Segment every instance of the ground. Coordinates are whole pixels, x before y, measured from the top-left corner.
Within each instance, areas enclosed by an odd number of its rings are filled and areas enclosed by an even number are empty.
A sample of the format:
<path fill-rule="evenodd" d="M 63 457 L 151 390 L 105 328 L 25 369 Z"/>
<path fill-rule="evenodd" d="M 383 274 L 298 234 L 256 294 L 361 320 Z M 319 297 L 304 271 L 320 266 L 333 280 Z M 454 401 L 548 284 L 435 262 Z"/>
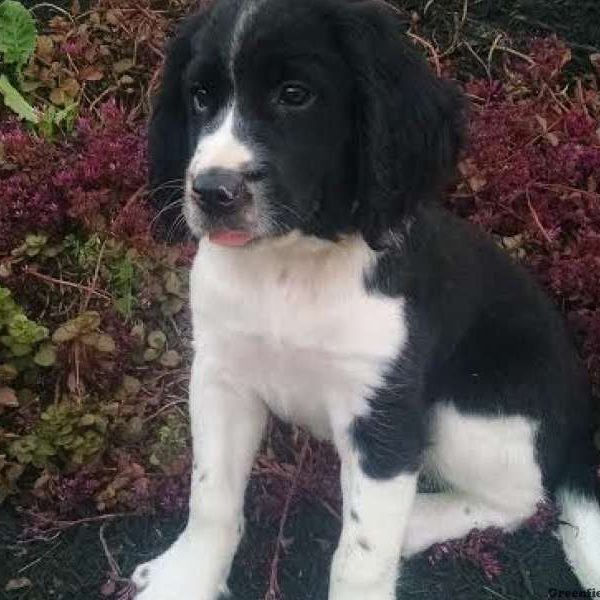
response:
<path fill-rule="evenodd" d="M 125 575 L 136 565 L 168 546 L 184 523 L 182 518 L 161 519 L 129 516 L 100 523 L 75 526 L 51 541 L 16 544 L 15 539 L 19 530 L 18 522 L 6 511 L 2 516 L 0 539 L 0 563 L 11 576 L 28 577 L 33 585 L 20 591 L 0 593 L 0 597 L 12 600 L 79 600 L 83 598 L 103 598 L 99 592 L 106 583 L 107 551 Z M 480 568 L 463 558 L 439 558 L 433 566 L 428 556 L 416 557 L 405 564 L 401 583 L 401 598 L 431 600 L 529 600 L 547 598 L 550 589 L 573 590 L 580 589 L 565 563 L 560 545 L 550 532 L 540 533 L 525 530 L 505 538 L 505 546 L 497 552 L 504 568 L 501 575 L 488 579 Z M 285 528 L 286 548 L 279 571 L 280 598 L 287 600 L 325 600 L 327 596 L 328 566 L 339 530 L 339 522 L 314 501 L 306 500 L 301 503 L 290 517 Z M 268 586 L 269 564 L 256 564 L 255 556 L 268 556 L 277 535 L 278 523 L 268 522 L 250 522 L 234 565 L 230 586 L 235 600 L 263 600 Z M 106 546 L 104 550 L 100 534 L 101 529 Z"/>

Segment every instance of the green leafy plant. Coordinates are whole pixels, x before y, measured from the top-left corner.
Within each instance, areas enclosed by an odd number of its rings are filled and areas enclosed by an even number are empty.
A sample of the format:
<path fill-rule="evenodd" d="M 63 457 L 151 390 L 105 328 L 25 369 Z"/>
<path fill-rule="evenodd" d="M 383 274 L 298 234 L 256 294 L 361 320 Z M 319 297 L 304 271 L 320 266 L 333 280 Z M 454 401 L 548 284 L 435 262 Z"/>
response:
<path fill-rule="evenodd" d="M 5 105 L 15 113 L 16 113 L 18 117 L 33 123 L 37 123 L 39 119 L 35 110 L 25 99 L 17 89 L 12 85 L 7 77 L 3 73 L 0 77 L 0 95 L 2 95 Z"/>
<path fill-rule="evenodd" d="M 35 110 L 22 95 L 15 85 L 21 83 L 23 67 L 32 56 L 36 46 L 37 34 L 34 20 L 29 12 L 21 3 L 14 0 L 4 0 L 0 5 L 0 93 L 6 106 L 17 114 L 20 118 L 35 123 L 39 122 L 39 118 Z"/>
<path fill-rule="evenodd" d="M 60 325 L 54 332 L 52 336 L 52 341 L 57 344 L 79 341 L 85 345 L 94 348 L 99 352 L 112 353 L 116 351 L 116 344 L 111 336 L 98 330 L 100 325 L 101 319 L 100 315 L 95 311 L 86 311 Z"/>
<path fill-rule="evenodd" d="M 100 267 L 100 273 L 114 299 L 114 305 L 117 311 L 126 319 L 130 318 L 138 306 L 137 288 L 145 267 L 139 255 L 133 249 L 128 249 L 121 243 L 113 239 L 104 240 L 98 235 L 94 235 L 83 241 L 73 234 L 65 238 L 65 250 L 74 258 L 77 265 L 84 273 L 95 269 L 98 263 Z"/>
<path fill-rule="evenodd" d="M 11 251 L 11 255 L 16 258 L 23 257 L 34 258 L 32 257 L 41 256 L 51 258 L 57 256 L 62 249 L 61 244 L 53 245 L 48 243 L 49 239 L 47 235 L 39 233 L 30 233 L 25 238 L 24 242 L 19 246 L 15 248 Z"/>
<path fill-rule="evenodd" d="M 149 463 L 153 466 L 168 470 L 169 466 L 186 451 L 188 440 L 188 428 L 185 419 L 180 415 L 176 413 L 171 413 L 166 417 L 165 422 L 158 429 L 155 436 L 156 441 L 150 448 Z"/>
<path fill-rule="evenodd" d="M 115 262 L 111 269 L 111 282 L 116 294 L 115 306 L 120 313 L 126 318 L 130 317 L 137 303 L 134 291 L 134 283 L 137 269 L 135 263 L 126 255 L 119 260 Z"/>
<path fill-rule="evenodd" d="M 32 55 L 36 47 L 37 34 L 34 20 L 29 12 L 21 3 L 14 0 L 4 0 L 0 5 L 0 50 L 4 64 L 13 65 L 19 74 L 23 67 Z"/>
<path fill-rule="evenodd" d="M 67 134 L 73 131 L 78 113 L 78 105 L 75 103 L 71 103 L 61 109 L 59 109 L 53 105 L 48 105 L 39 119 L 37 130 L 47 139 L 52 140 L 56 138 L 59 133 Z"/>
<path fill-rule="evenodd" d="M 80 407 L 73 403 L 65 401 L 48 407 L 42 414 L 32 432 L 14 441 L 9 447 L 9 454 L 23 465 L 31 464 L 36 467 L 43 468 L 52 465 L 58 466 L 65 465 L 80 465 L 87 462 L 97 455 L 103 449 L 108 423 L 106 417 L 93 413 L 84 413 Z"/>
<path fill-rule="evenodd" d="M 15 301 L 10 290 L 0 286 L 0 380 L 12 380 L 20 373 L 36 365 L 48 367 L 54 364 L 56 357 L 54 346 L 46 341 L 49 335 L 48 329 L 27 317 L 21 308 Z"/>

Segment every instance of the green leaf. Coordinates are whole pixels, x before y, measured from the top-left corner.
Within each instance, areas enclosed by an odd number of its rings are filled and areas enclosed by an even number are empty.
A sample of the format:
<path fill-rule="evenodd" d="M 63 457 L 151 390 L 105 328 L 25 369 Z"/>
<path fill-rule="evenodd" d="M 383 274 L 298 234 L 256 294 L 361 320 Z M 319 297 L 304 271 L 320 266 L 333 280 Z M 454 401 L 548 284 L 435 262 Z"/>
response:
<path fill-rule="evenodd" d="M 79 425 L 84 426 L 91 426 L 95 424 L 96 420 L 96 415 L 89 413 L 87 413 L 82 416 L 79 422 Z"/>
<path fill-rule="evenodd" d="M 33 358 L 33 362 L 39 366 L 45 367 L 49 367 L 55 364 L 57 355 L 56 347 L 52 344 L 46 343 L 41 345 L 36 353 Z"/>
<path fill-rule="evenodd" d="M 162 349 L 165 347 L 167 339 L 165 333 L 159 330 L 154 330 L 149 333 L 147 339 L 148 346 L 155 349 Z"/>
<path fill-rule="evenodd" d="M 148 348 L 144 351 L 143 356 L 143 361 L 147 362 L 151 362 L 155 360 L 159 357 L 161 352 L 159 349 L 153 348 Z"/>
<path fill-rule="evenodd" d="M 36 445 L 35 451 L 38 456 L 45 457 L 54 456 L 56 453 L 56 448 L 48 441 L 43 439 L 39 439 Z"/>
<path fill-rule="evenodd" d="M 124 375 L 122 383 L 122 388 L 124 392 L 127 396 L 136 396 L 139 392 L 142 386 L 141 381 L 134 377 L 128 375 Z"/>
<path fill-rule="evenodd" d="M 28 247 L 34 247 L 39 248 L 45 245 L 48 240 L 48 236 L 43 234 L 28 234 L 25 238 L 25 242 Z"/>
<path fill-rule="evenodd" d="M 166 300 L 161 303 L 161 311 L 163 315 L 167 317 L 172 316 L 180 312 L 184 306 L 184 302 L 180 297 L 171 296 Z"/>
<path fill-rule="evenodd" d="M 186 296 L 182 280 L 180 279 L 176 273 L 172 271 L 168 271 L 168 272 L 164 274 L 163 278 L 165 289 L 168 293 L 177 296 L 185 298 Z"/>
<path fill-rule="evenodd" d="M 96 330 L 100 324 L 101 318 L 99 314 L 95 311 L 87 311 L 82 313 L 78 316 L 66 322 L 57 329 L 52 336 L 52 340 L 56 343 L 63 343 L 92 332 Z"/>
<path fill-rule="evenodd" d="M 115 307 L 118 312 L 126 319 L 130 317 L 131 315 L 134 302 L 134 298 L 132 294 L 126 294 L 125 296 L 119 297 L 114 301 Z"/>
<path fill-rule="evenodd" d="M 5 75 L 0 75 L 0 95 L 2 95 L 5 105 L 17 114 L 19 118 L 24 119 L 33 123 L 38 123 L 39 118 L 35 110 L 23 97 L 16 88 L 14 88 Z"/>
<path fill-rule="evenodd" d="M 161 365 L 170 368 L 175 368 L 181 364 L 182 359 L 178 352 L 174 350 L 168 350 L 160 357 L 159 361 Z"/>
<path fill-rule="evenodd" d="M 15 342 L 10 345 L 10 349 L 14 357 L 18 357 L 17 358 L 25 356 L 31 353 L 32 349 L 32 345 L 25 343 L 21 343 Z"/>
<path fill-rule="evenodd" d="M 72 103 L 59 110 L 53 105 L 47 106 L 42 115 L 39 124 L 38 129 L 45 138 L 52 140 L 59 129 L 68 134 L 73 128 L 77 114 L 77 103 Z M 25 89 L 23 85 L 20 89 Z"/>
<path fill-rule="evenodd" d="M 14 353 L 14 344 L 25 345 L 31 345 L 48 337 L 48 331 L 46 327 L 41 326 L 27 318 L 24 314 L 17 314 L 12 317 L 8 323 L 8 333 L 11 339 L 11 347 Z"/>
<path fill-rule="evenodd" d="M 108 334 L 100 333 L 90 333 L 81 337 L 81 341 L 85 344 L 93 347 L 100 352 L 113 353 L 116 351 L 116 345 L 114 340 Z"/>
<path fill-rule="evenodd" d="M 3 59 L 5 63 L 16 65 L 19 70 L 31 57 L 35 49 L 37 36 L 35 22 L 30 13 L 21 3 L 14 0 L 4 0 L 0 5 L 0 51 L 3 55 Z"/>

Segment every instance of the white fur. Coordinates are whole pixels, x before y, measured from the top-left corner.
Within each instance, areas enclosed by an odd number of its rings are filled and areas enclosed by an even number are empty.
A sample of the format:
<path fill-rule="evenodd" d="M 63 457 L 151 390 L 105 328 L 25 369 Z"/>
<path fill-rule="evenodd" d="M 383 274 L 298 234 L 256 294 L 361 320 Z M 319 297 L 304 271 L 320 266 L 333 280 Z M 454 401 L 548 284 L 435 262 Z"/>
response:
<path fill-rule="evenodd" d="M 600 589 L 600 509 L 596 500 L 591 498 L 585 498 L 568 490 L 562 490 L 556 496 L 562 509 L 561 516 L 561 524 L 558 532 L 563 542 L 563 546 L 569 563 L 583 588 Z"/>
<path fill-rule="evenodd" d="M 186 529 L 168 551 L 153 561 L 137 568 L 132 579 L 141 591 L 137 600 L 214 600 L 226 587 L 226 581 L 234 554 L 243 530 L 243 497 L 254 456 L 260 442 L 266 418 L 266 411 L 263 404 L 242 393 L 238 393 L 234 384 L 228 377 L 222 377 L 218 365 L 213 363 L 209 357 L 196 356 L 193 366 L 190 394 L 190 412 L 195 462 L 192 475 L 189 519 Z"/>
<path fill-rule="evenodd" d="M 536 504 L 543 496 L 542 475 L 535 455 L 537 424 L 523 416 L 485 416 L 460 412 L 451 401 L 436 406 L 432 420 L 432 433 L 433 443 L 427 458 L 427 466 L 445 480 L 451 483 L 455 489 L 475 495 L 493 506 L 521 513 L 523 509 L 534 511 Z"/>
<path fill-rule="evenodd" d="M 196 355 L 193 368 L 190 407 L 196 468 L 192 482 L 189 524 L 179 540 L 163 556 L 137 569 L 133 580 L 143 589 L 138 600 L 215 600 L 225 581 L 240 536 L 244 488 L 264 423 L 265 405 L 281 417 L 306 426 L 320 437 L 333 437 L 344 463 L 357 465 L 358 458 L 347 436 L 353 418 L 366 413 L 368 390 L 379 384 L 386 365 L 401 352 L 406 339 L 402 301 L 369 294 L 364 288 L 364 277 L 373 264 L 374 255 L 361 237 L 354 236 L 335 244 L 291 234 L 277 241 L 258 242 L 245 248 L 224 248 L 202 239 L 191 273 L 191 299 Z M 376 548 L 363 578 L 375 581 L 383 569 L 386 575 L 380 582 L 386 593 L 375 587 L 369 596 L 331 591 L 334 600 L 387 600 L 392 594 L 404 525 L 413 496 L 413 476 L 380 483 L 366 478 L 354 466 L 345 502 L 356 502 L 364 517 L 364 534 Z M 365 589 L 350 580 L 352 559 L 338 559 L 339 590 Z M 343 544 L 339 556 L 349 557 L 357 544 Z M 341 538 L 351 540 L 351 532 L 345 532 Z M 344 531 L 353 523 L 345 518 Z"/>
<path fill-rule="evenodd" d="M 237 170 L 242 168 L 252 160 L 253 156 L 251 149 L 242 141 L 238 138 L 235 132 L 235 106 L 231 106 L 224 115 L 222 122 L 215 130 L 201 137 L 197 145 L 188 169 L 188 179 L 192 180 L 200 174 L 211 169 L 224 169 Z"/>
<path fill-rule="evenodd" d="M 452 403 L 437 405 L 432 421 L 432 445 L 426 460 L 426 470 L 450 486 L 450 492 L 417 495 L 407 530 L 403 554 L 409 556 L 445 540 L 462 537 L 474 528 L 497 527 L 512 530 L 535 512 L 536 506 L 544 497 L 541 472 L 535 457 L 536 424 L 521 416 L 485 416 L 460 413 Z"/>
<path fill-rule="evenodd" d="M 378 383 L 383 366 L 399 352 L 406 337 L 403 321 L 403 303 L 369 294 L 364 289 L 363 276 L 373 262 L 373 253 L 358 236 L 335 244 L 291 234 L 278 242 L 262 242 L 243 249 L 224 248 L 203 240 L 193 268 L 191 280 L 192 311 L 197 340 L 195 350 L 220 362 L 223 369 L 231 372 L 243 386 L 259 396 L 282 418 L 309 427 L 318 437 L 330 437 L 336 427 L 343 427 L 366 409 L 365 397 L 370 387 Z"/>
<path fill-rule="evenodd" d="M 254 0 L 251 2 L 246 2 L 242 7 L 234 27 L 230 45 L 229 58 L 229 68 L 232 80 L 235 81 L 234 70 L 234 63 L 240 49 L 242 37 L 248 29 L 255 16 L 263 4 L 262 0 Z"/>

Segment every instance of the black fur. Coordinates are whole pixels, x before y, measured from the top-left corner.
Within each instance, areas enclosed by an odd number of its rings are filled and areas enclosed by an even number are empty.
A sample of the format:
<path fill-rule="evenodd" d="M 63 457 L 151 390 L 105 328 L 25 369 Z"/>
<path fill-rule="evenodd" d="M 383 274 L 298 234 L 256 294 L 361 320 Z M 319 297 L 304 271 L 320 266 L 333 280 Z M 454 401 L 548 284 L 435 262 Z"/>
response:
<path fill-rule="evenodd" d="M 350 64 L 355 83 L 359 182 L 357 190 L 359 199 L 357 223 L 365 238 L 373 247 L 380 248 L 389 242 L 388 229 L 403 229 L 417 205 L 437 199 L 454 172 L 459 151 L 463 143 L 464 115 L 462 98 L 450 83 L 434 77 L 423 60 L 399 33 L 400 24 L 388 6 L 371 2 L 356 2 L 349 5 L 337 4 L 338 13 L 335 18 L 342 46 Z"/>
<path fill-rule="evenodd" d="M 183 196 L 182 181 L 186 165 L 190 155 L 190 145 L 186 104 L 181 89 L 182 85 L 181 76 L 191 57 L 190 35 L 201 25 L 204 15 L 197 15 L 185 23 L 168 47 L 160 90 L 155 99 L 149 128 L 150 186 L 152 200 L 157 210 L 155 222 L 156 233 L 170 241 L 179 241 L 186 237 L 188 232 L 182 220 L 182 207 L 179 201 Z"/>
<path fill-rule="evenodd" d="M 402 382 L 400 389 L 415 389 L 408 406 L 423 418 L 434 403 L 450 400 L 466 414 L 499 415 L 525 415 L 540 423 L 537 451 L 546 489 L 552 492 L 574 468 L 573 461 L 581 472 L 581 481 L 592 477 L 595 453 L 590 451 L 592 423 L 591 390 L 558 312 L 526 272 L 488 239 L 440 208 L 424 207 L 414 211 L 412 224 L 399 249 L 389 249 L 381 254 L 374 272 L 367 282 L 368 288 L 392 297 L 403 297 L 406 303 L 409 331 L 408 354 L 420 368 L 407 373 L 407 362 L 404 357 L 391 369 L 387 379 Z M 375 476 L 394 472 L 387 453 L 378 459 L 378 444 L 365 444 L 364 426 L 358 432 L 357 444 L 370 446 L 364 459 Z M 398 408 L 386 401 L 390 388 L 386 386 L 373 396 L 374 418 L 396 419 Z M 412 417 L 396 429 L 396 437 L 387 436 L 387 445 L 412 443 L 419 420 Z M 396 472 L 413 469 L 413 458 L 397 454 Z M 389 406 L 384 416 L 379 407 Z"/>

